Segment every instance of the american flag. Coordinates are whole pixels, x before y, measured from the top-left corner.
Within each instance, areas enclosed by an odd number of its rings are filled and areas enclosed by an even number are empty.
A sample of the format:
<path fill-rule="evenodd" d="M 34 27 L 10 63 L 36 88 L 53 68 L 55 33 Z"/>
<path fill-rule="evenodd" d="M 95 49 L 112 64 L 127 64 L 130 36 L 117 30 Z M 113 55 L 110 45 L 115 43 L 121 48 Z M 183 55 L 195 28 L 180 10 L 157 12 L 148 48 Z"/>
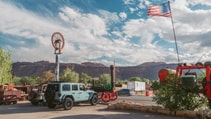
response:
<path fill-rule="evenodd" d="M 162 4 L 151 6 L 149 6 L 148 11 L 148 16 L 160 16 L 167 17 L 171 17 L 171 14 L 169 2 L 167 2 Z"/>

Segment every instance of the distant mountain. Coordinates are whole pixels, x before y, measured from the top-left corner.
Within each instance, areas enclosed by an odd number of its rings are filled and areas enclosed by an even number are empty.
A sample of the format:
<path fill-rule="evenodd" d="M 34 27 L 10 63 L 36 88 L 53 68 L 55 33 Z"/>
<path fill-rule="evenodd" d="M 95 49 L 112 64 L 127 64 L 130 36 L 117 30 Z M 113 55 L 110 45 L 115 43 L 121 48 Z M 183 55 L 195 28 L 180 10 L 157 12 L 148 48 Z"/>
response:
<path fill-rule="evenodd" d="M 146 78 L 152 80 L 157 80 L 158 78 L 158 71 L 163 68 L 170 68 L 175 69 L 177 65 L 178 64 L 167 64 L 163 62 L 148 62 L 135 66 L 126 66 L 122 67 L 120 66 L 116 66 L 116 78 L 119 78 L 124 80 L 129 78 L 134 77 Z M 30 76 L 41 76 L 44 71 L 46 71 L 51 70 L 54 74 L 55 68 L 55 63 L 53 63 L 46 61 L 41 61 L 37 62 L 17 62 L 13 63 L 13 71 L 14 75 L 19 77 Z M 104 65 L 99 63 L 87 62 L 85 62 L 80 64 L 72 63 L 60 63 L 60 72 L 67 68 L 70 68 L 78 73 L 85 73 L 93 77 L 98 77 L 102 74 L 110 74 L 110 67 Z"/>

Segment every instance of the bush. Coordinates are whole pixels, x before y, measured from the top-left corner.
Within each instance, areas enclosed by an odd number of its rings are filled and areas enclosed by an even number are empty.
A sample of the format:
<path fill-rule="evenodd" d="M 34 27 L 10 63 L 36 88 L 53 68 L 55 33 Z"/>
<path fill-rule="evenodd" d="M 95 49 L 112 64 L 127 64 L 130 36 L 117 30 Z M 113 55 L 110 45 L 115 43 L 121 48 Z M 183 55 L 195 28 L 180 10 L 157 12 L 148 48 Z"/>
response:
<path fill-rule="evenodd" d="M 159 83 L 161 82 L 153 82 L 152 86 L 153 92 L 154 90 L 155 97 L 153 97 L 153 101 L 154 101 L 158 104 L 162 105 L 165 108 L 169 109 L 170 111 L 185 110 L 193 110 L 201 108 L 206 106 L 208 101 L 207 100 L 200 92 L 201 92 L 200 87 L 199 89 L 200 86 L 196 84 L 188 87 L 183 86 L 179 83 L 181 79 L 177 79 L 171 78 L 175 76 L 174 75 L 170 75 L 165 81 L 166 82 Z"/>
<path fill-rule="evenodd" d="M 27 76 L 23 77 L 15 77 L 15 82 L 14 80 L 15 85 L 26 85 L 24 84 L 29 85 L 34 85 L 36 82 L 36 77 L 34 76 Z"/>

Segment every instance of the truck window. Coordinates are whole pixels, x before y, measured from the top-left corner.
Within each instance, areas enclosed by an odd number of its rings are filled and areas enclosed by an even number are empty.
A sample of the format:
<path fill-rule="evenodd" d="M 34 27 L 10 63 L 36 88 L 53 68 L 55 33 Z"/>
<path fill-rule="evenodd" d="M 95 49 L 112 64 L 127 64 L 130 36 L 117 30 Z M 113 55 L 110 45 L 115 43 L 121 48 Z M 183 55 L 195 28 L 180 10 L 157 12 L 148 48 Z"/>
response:
<path fill-rule="evenodd" d="M 80 87 L 80 90 L 85 90 L 85 86 L 83 85 L 78 86 Z"/>
<path fill-rule="evenodd" d="M 48 84 L 47 88 L 48 90 L 48 88 L 53 90 L 57 92 L 58 90 L 59 92 L 59 84 Z"/>
<path fill-rule="evenodd" d="M 73 91 L 77 91 L 78 89 L 78 85 L 72 85 L 72 89 Z"/>
<path fill-rule="evenodd" d="M 70 85 L 66 84 L 65 83 L 62 87 L 62 90 L 65 91 L 70 91 Z"/>

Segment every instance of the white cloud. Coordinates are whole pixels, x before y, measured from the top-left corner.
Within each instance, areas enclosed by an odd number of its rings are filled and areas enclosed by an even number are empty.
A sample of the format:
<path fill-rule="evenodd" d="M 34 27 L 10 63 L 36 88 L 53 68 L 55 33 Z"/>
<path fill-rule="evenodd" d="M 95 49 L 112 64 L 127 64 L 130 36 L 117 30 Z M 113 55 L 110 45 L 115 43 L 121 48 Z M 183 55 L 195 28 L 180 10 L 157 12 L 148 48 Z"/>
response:
<path fill-rule="evenodd" d="M 65 8 L 62 8 L 60 13 L 58 14 L 62 15 L 61 18 L 65 20 L 68 24 L 69 25 L 74 27 L 74 29 L 79 30 L 77 29 L 82 30 L 81 33 L 82 34 L 87 33 L 89 35 L 90 35 L 90 33 L 88 33 L 86 32 L 91 32 L 91 34 L 92 34 L 95 35 L 102 35 L 107 34 L 106 29 L 106 25 L 104 21 L 99 17 L 93 14 L 85 14 L 75 11 L 71 8 L 67 7 L 63 7 Z M 84 33 L 83 32 L 84 30 Z"/>
<path fill-rule="evenodd" d="M 69 7 L 61 7 L 57 18 L 45 17 L 40 16 L 23 8 L 19 8 L 11 4 L 0 1 L 0 8 L 5 10 L 0 10 L 0 32 L 3 34 L 13 36 L 12 38 L 8 38 L 8 41 L 18 46 L 14 47 L 9 44 L 5 46 L 12 51 L 12 56 L 15 61 L 30 61 L 45 60 L 54 61 L 54 51 L 50 40 L 52 33 L 57 31 L 61 32 L 64 36 L 66 43 L 61 56 L 61 60 L 67 62 L 74 62 L 79 63 L 104 57 L 107 57 L 111 59 L 119 59 L 126 60 L 129 64 L 119 64 L 116 60 L 117 65 L 137 65 L 144 62 L 150 61 L 154 61 L 177 62 L 177 56 L 175 50 L 175 46 L 169 47 L 171 46 L 162 46 L 159 41 L 156 41 L 155 34 L 159 36 L 164 41 L 172 45 L 174 41 L 173 33 L 170 18 L 160 17 L 148 17 L 147 19 L 141 18 L 131 19 L 127 12 L 111 12 L 104 10 L 97 10 L 98 14 L 90 13 L 83 13 L 76 9 Z M 189 7 L 190 4 L 201 4 L 196 0 L 177 1 L 171 2 L 172 11 L 178 45 L 181 61 L 187 62 L 191 60 L 195 61 L 203 54 L 209 51 L 211 27 L 209 20 L 211 19 L 211 10 L 191 10 Z M 149 2 L 142 0 L 140 0 L 141 3 L 134 6 L 128 8 L 133 8 L 133 10 L 143 9 L 145 4 L 140 4 L 142 3 L 149 4 Z M 135 5 L 135 0 L 127 0 L 123 2 L 127 5 Z M 204 0 L 200 0 L 201 3 L 209 6 L 211 2 Z M 102 59 L 100 63 L 113 63 L 106 59 Z M 123 24 L 123 26 L 112 26 L 116 24 Z M 135 38 L 136 42 L 132 42 Z M 209 55 L 205 58 L 208 59 Z"/>
<path fill-rule="evenodd" d="M 99 17 L 103 20 L 104 20 L 109 30 L 109 27 L 116 23 L 120 22 L 120 18 L 116 12 L 112 12 L 114 13 L 104 10 L 98 10 L 99 14 L 100 14 Z"/>
<path fill-rule="evenodd" d="M 82 55 L 85 53 L 89 53 L 89 51 L 94 53 L 93 51 L 97 50 L 94 45 L 103 42 L 107 42 L 99 36 L 107 34 L 105 22 L 97 16 L 92 14 L 82 14 L 70 8 L 66 7 L 62 9 L 63 16 L 62 18 L 66 17 L 66 22 L 71 22 L 71 20 L 75 20 L 74 25 L 76 26 L 75 29 L 68 26 L 62 26 L 58 21 L 48 18 L 47 19 L 43 17 L 38 16 L 31 12 L 29 12 L 23 9 L 20 9 L 14 6 L 4 2 L 0 2 L 0 7 L 5 10 L 0 12 L 0 17 L 5 19 L 0 20 L 0 31 L 4 34 L 9 34 L 9 35 L 22 37 L 23 39 L 36 41 L 39 45 L 35 47 L 30 47 L 24 46 L 17 42 L 19 49 L 10 46 L 6 47 L 12 51 L 13 59 L 15 61 L 28 61 L 47 60 L 54 61 L 54 56 L 53 52 L 54 52 L 50 39 L 53 32 L 59 31 L 63 34 L 66 42 L 63 54 L 68 57 L 72 57 L 74 63 L 79 61 L 83 62 L 83 60 L 86 56 Z M 74 48 L 73 44 L 77 42 L 81 47 L 86 46 L 90 48 L 90 50 L 82 50 L 80 51 Z M 10 39 L 14 42 L 18 39 Z M 21 42 L 26 42 L 22 40 Z M 72 13 L 74 16 L 73 18 Z"/>
<path fill-rule="evenodd" d="M 119 15 L 121 19 L 121 20 L 125 20 L 127 18 L 127 14 L 124 12 L 120 12 Z"/>
<path fill-rule="evenodd" d="M 187 0 L 189 4 L 194 5 L 200 4 L 205 5 L 211 6 L 211 1 L 207 0 Z"/>
<path fill-rule="evenodd" d="M 124 4 L 128 5 L 132 5 L 135 4 L 135 0 L 124 0 Z"/>
<path fill-rule="evenodd" d="M 141 0 L 138 6 L 138 8 L 142 9 L 146 9 L 148 7 L 144 5 L 144 0 L 142 2 Z"/>
<path fill-rule="evenodd" d="M 211 15 L 210 10 L 196 10 L 194 11 L 189 8 L 188 9 L 188 4 L 191 4 L 186 1 L 176 1 L 171 4 L 172 10 L 175 29 L 176 32 L 177 42 L 179 46 L 179 52 L 181 57 L 183 58 L 182 61 L 190 61 L 190 57 L 182 56 L 184 54 L 195 54 L 194 57 L 203 52 L 206 52 L 206 48 L 201 48 L 202 46 L 201 45 L 203 41 L 199 39 L 204 36 L 202 35 L 208 35 L 205 33 L 209 33 L 211 27 L 209 21 Z M 123 28 L 125 33 L 128 38 L 131 38 L 135 36 L 140 37 L 140 46 L 141 46 L 147 50 L 148 51 L 140 50 L 142 56 L 145 56 L 147 62 L 149 59 L 153 60 L 157 58 L 153 56 L 159 57 L 160 54 L 160 58 L 156 60 L 158 61 L 166 58 L 165 62 L 176 62 L 177 60 L 176 54 L 175 47 L 170 48 L 170 50 L 166 50 L 155 45 L 157 45 L 158 44 L 153 44 L 154 35 L 152 34 L 159 34 L 160 37 L 163 38 L 170 43 L 170 42 L 174 43 L 173 31 L 170 18 L 156 17 L 151 17 L 144 21 L 142 19 L 141 21 L 137 20 L 130 20 L 126 22 Z M 166 54 L 162 54 L 163 58 L 161 57 L 160 53 L 164 53 Z M 172 56 L 172 58 L 168 59 L 169 56 Z M 193 61 L 194 59 L 195 58 L 191 58 Z M 147 57 L 149 58 L 147 61 Z M 144 53 L 147 52 L 147 54 Z M 159 55 L 154 55 L 157 54 Z"/>
<path fill-rule="evenodd" d="M 206 40 L 210 37 L 209 33 L 211 32 L 211 26 L 209 20 L 210 18 L 211 20 L 211 10 L 202 10 L 204 9 L 198 10 L 192 10 L 189 8 L 189 4 L 202 4 L 200 3 L 195 1 L 189 0 L 188 2 L 186 1 L 176 1 L 174 2 L 176 3 L 172 4 L 173 8 L 173 13 L 174 17 L 176 34 L 181 45 L 180 46 L 180 50 L 182 50 L 182 52 L 187 53 L 198 54 L 204 52 L 203 50 L 204 50 L 203 42 L 207 42 L 207 43 L 205 44 L 209 44 L 208 42 L 210 42 Z M 206 2 L 200 1 L 208 5 L 209 5 L 210 2 Z M 183 49 L 185 46 L 190 48 L 188 49 Z M 201 50 L 196 50 L 196 49 L 200 49 Z"/>

